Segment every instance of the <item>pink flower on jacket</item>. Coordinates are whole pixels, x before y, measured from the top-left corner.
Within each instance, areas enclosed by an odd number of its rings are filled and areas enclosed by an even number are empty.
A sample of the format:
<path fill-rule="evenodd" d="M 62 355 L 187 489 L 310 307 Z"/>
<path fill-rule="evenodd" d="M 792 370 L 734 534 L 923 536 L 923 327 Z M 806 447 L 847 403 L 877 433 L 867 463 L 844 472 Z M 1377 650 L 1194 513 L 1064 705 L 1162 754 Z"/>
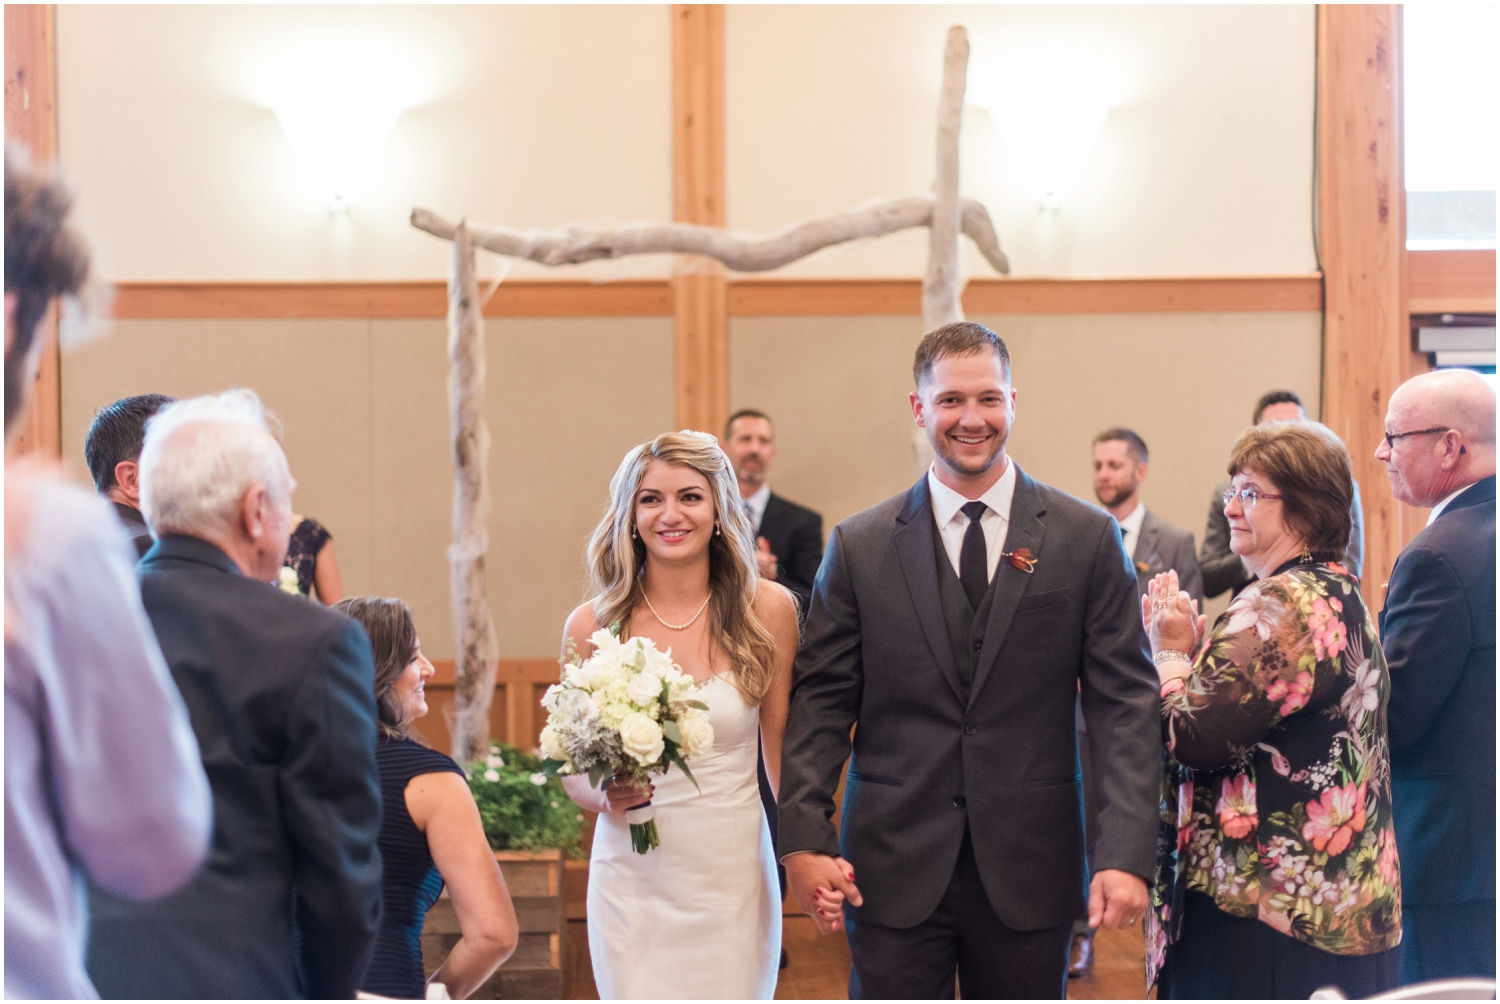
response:
<path fill-rule="evenodd" d="M 1335 573 L 1347 577 L 1352 577 L 1348 569 L 1340 563 L 1334 562 L 1330 562 L 1327 567 Z"/>
<path fill-rule="evenodd" d="M 1325 851 L 1331 856 L 1342 853 L 1349 845 L 1355 835 L 1363 830 L 1366 822 L 1365 797 L 1365 783 L 1326 789 L 1318 799 L 1306 803 L 1308 821 L 1303 828 L 1303 838 L 1311 841 L 1316 850 Z"/>
<path fill-rule="evenodd" d="M 1331 609 L 1329 601 L 1319 598 L 1313 601 L 1312 611 L 1308 619 L 1309 629 L 1313 638 L 1316 657 L 1320 660 L 1337 656 L 1347 645 L 1346 630 L 1337 610 Z M 1335 598 L 1332 603 L 1342 607 Z"/>
<path fill-rule="evenodd" d="M 1221 785 L 1221 793 L 1217 807 L 1217 811 L 1221 828 L 1226 836 L 1235 839 L 1243 839 L 1255 831 L 1258 823 L 1255 785 L 1248 775 L 1239 775 L 1232 778 L 1223 778 Z"/>
<path fill-rule="evenodd" d="M 1178 791 L 1177 818 L 1177 849 L 1180 851 L 1185 848 L 1191 839 L 1193 831 L 1193 804 L 1195 787 L 1193 782 L 1189 780 L 1180 784 Z"/>
<path fill-rule="evenodd" d="M 1380 851 L 1377 866 L 1382 881 L 1389 887 L 1399 886 L 1400 876 L 1399 863 L 1396 843 L 1392 829 L 1387 828 L 1381 831 L 1379 838 L 1379 845 Z"/>
<path fill-rule="evenodd" d="M 1282 717 L 1288 716 L 1307 704 L 1313 685 L 1313 676 L 1307 671 L 1298 672 L 1296 679 L 1290 682 L 1278 678 L 1267 688 L 1266 697 L 1273 703 L 1282 702 L 1279 711 Z"/>

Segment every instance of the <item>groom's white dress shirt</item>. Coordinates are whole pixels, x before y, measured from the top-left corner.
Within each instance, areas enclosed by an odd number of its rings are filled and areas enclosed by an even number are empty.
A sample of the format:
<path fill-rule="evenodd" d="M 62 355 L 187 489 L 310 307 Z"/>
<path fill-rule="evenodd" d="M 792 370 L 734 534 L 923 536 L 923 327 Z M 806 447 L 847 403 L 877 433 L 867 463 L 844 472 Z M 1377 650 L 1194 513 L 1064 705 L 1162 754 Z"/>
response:
<path fill-rule="evenodd" d="M 985 503 L 987 508 L 980 521 L 986 544 L 987 578 L 992 580 L 1005 542 L 1016 481 L 1016 464 L 1007 457 L 1007 469 L 999 480 L 977 500 Z M 970 500 L 943 484 L 936 476 L 935 467 L 930 467 L 927 477 L 935 521 L 955 574 L 960 574 L 960 558 L 963 540 L 970 520 L 960 511 Z"/>

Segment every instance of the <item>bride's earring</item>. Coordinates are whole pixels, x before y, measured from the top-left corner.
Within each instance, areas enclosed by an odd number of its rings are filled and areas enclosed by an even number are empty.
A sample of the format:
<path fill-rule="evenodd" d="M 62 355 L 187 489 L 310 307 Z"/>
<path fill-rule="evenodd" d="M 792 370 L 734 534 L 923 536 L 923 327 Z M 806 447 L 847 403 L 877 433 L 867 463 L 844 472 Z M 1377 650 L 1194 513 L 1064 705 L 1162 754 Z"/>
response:
<path fill-rule="evenodd" d="M 638 539 L 638 529 L 633 527 L 631 534 L 632 539 Z"/>
<path fill-rule="evenodd" d="M 721 527 L 719 521 L 716 520 L 715 525 L 715 535 L 718 536 L 722 535 Z"/>

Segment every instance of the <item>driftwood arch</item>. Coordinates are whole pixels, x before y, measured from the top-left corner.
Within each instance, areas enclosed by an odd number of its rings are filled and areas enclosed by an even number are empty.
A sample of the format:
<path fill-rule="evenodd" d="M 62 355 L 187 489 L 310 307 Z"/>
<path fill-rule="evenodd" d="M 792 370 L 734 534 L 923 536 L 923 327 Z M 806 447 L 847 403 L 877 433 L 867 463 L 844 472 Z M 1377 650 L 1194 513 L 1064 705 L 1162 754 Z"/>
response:
<path fill-rule="evenodd" d="M 929 257 L 923 281 L 923 331 L 962 319 L 958 260 L 959 234 L 969 237 L 996 272 L 1010 272 L 987 210 L 980 202 L 959 196 L 959 139 L 969 53 L 966 29 L 955 25 L 947 33 L 937 125 L 935 182 L 932 195 L 877 200 L 828 217 L 801 222 L 764 236 L 684 223 L 579 224 L 549 231 L 523 230 L 467 221 L 455 224 L 424 208 L 412 210 L 411 225 L 453 244 L 448 284 L 449 409 L 455 474 L 453 540 L 449 553 L 457 646 L 452 754 L 462 763 L 477 758 L 488 750 L 488 724 L 498 652 L 485 575 L 490 500 L 487 475 L 490 435 L 483 416 L 486 363 L 480 295 L 475 264 L 475 248 L 555 266 L 648 253 L 694 254 L 712 258 L 734 271 L 753 272 L 777 268 L 829 246 L 926 225 L 930 232 Z M 918 432 L 912 441 L 919 465 L 928 445 Z"/>

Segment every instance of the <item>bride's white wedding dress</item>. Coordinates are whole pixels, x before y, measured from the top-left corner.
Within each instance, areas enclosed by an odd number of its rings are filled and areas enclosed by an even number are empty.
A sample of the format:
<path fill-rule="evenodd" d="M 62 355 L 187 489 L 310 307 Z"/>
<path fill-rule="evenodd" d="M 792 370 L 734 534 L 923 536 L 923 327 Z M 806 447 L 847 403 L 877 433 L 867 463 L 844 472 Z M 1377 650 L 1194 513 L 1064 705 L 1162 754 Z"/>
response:
<path fill-rule="evenodd" d="M 700 689 L 716 736 L 711 750 L 688 761 L 701 791 L 676 767 L 654 778 L 653 808 L 661 845 L 644 855 L 634 853 L 624 814 L 600 814 L 594 835 L 587 902 L 588 937 L 597 988 L 602 999 L 647 998 L 772 999 L 780 957 L 781 903 L 769 831 L 759 795 L 757 773 L 759 711 L 747 705 L 732 684 L 716 676 Z"/>

